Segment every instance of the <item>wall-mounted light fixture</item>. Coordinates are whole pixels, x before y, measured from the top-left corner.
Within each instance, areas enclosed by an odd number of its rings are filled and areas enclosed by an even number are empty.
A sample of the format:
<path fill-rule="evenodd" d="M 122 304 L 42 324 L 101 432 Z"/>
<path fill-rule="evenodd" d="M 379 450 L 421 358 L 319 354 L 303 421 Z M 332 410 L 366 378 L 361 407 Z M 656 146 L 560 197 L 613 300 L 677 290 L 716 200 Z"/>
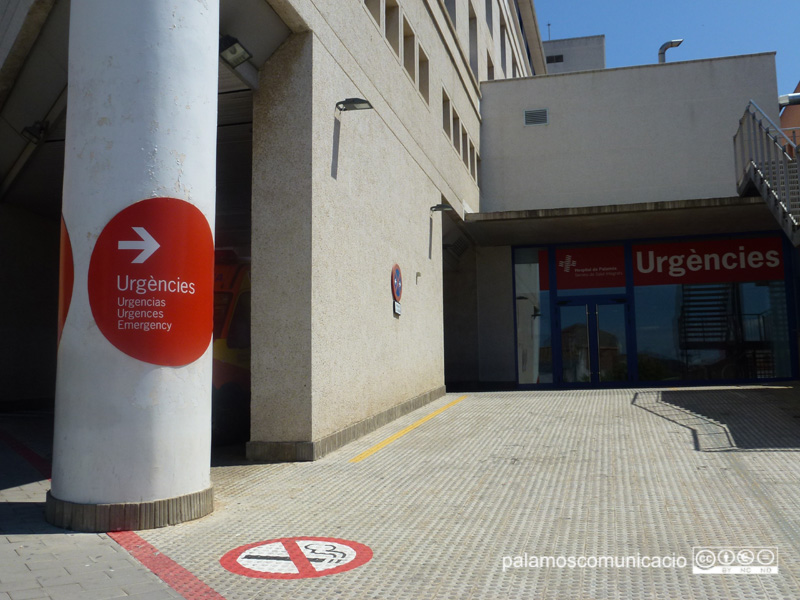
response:
<path fill-rule="evenodd" d="M 369 101 L 361 98 L 348 98 L 344 100 L 336 103 L 336 108 L 340 111 L 363 110 L 372 109 L 373 107 Z"/>
<path fill-rule="evenodd" d="M 46 121 L 37 121 L 31 125 L 24 127 L 21 133 L 24 138 L 29 142 L 37 145 L 43 141 L 47 131 L 49 123 Z"/>
<path fill-rule="evenodd" d="M 435 212 L 452 211 L 455 209 L 453 207 L 445 203 L 441 203 L 430 207 L 430 213 L 431 215 Z"/>
<path fill-rule="evenodd" d="M 684 39 L 676 39 L 664 43 L 660 48 L 658 54 L 658 63 L 665 63 L 666 59 L 665 58 L 666 50 L 672 48 L 680 46 Z"/>
<path fill-rule="evenodd" d="M 228 65 L 234 69 L 246 61 L 252 58 L 252 54 L 241 44 L 237 38 L 229 35 L 220 35 L 219 52 L 220 56 Z"/>

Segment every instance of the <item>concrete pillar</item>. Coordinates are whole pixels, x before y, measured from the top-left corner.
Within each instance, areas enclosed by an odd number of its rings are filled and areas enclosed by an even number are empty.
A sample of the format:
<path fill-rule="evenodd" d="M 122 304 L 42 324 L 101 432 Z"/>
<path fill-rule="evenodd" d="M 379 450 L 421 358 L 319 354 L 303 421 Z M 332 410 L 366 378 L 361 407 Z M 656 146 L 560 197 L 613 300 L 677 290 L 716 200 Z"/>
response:
<path fill-rule="evenodd" d="M 74 285 L 59 345 L 52 486 L 46 505 L 48 522 L 83 532 L 151 528 L 197 518 L 213 510 L 210 475 L 211 352 L 212 317 L 219 0 L 71 0 L 69 74 L 63 215 L 71 243 Z"/>
<path fill-rule="evenodd" d="M 312 138 L 313 61 L 314 34 L 302 33 L 291 37 L 267 62 L 262 71 L 259 89 L 254 95 L 253 141 L 252 260 L 252 303 L 251 321 L 253 345 L 251 359 L 252 396 L 251 403 L 251 441 L 248 446 L 248 457 L 258 460 L 297 460 L 298 448 L 309 448 L 313 440 L 312 417 L 312 202 L 313 195 Z"/>

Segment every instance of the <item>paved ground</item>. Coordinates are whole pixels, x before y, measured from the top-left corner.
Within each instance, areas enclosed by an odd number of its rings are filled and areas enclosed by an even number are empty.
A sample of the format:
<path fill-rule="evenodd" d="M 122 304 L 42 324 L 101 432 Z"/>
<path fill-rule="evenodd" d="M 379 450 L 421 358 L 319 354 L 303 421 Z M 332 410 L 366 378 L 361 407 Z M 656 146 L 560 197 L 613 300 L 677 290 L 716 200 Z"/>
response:
<path fill-rule="evenodd" d="M 358 462 L 350 462 L 365 451 L 460 397 L 453 393 L 316 462 L 299 464 L 218 466 L 212 470 L 218 509 L 211 515 L 193 523 L 116 538 L 181 592 L 177 593 L 107 535 L 67 534 L 43 524 L 41 514 L 47 480 L 13 447 L 15 438 L 46 459 L 49 448 L 39 420 L 31 415 L 0 415 L 0 508 L 0 600 L 31 598 L 223 598 L 228 600 L 277 599 L 606 599 L 787 599 L 800 597 L 800 390 L 780 387 L 730 388 L 684 390 L 600 390 L 573 392 L 474 393 Z M 315 536 L 354 541 L 372 548 L 372 560 L 351 570 L 313 578 L 286 580 L 247 577 L 222 567 L 219 560 L 236 548 L 250 544 L 225 562 L 237 572 L 245 568 L 317 574 L 341 569 L 326 554 L 347 562 L 352 556 L 336 541 L 327 546 Z M 723 552 L 751 548 L 778 574 L 693 574 L 693 547 L 708 547 L 717 567 L 730 558 L 739 567 L 749 556 Z M 297 537 L 302 542 L 277 542 L 260 550 L 258 542 Z M 627 564 L 589 568 L 604 558 Z M 557 566 L 572 557 L 591 566 Z M 668 564 L 664 568 L 648 567 L 655 559 Z M 174 566 L 164 569 L 153 556 Z M 777 563 L 767 560 L 777 550 Z"/>

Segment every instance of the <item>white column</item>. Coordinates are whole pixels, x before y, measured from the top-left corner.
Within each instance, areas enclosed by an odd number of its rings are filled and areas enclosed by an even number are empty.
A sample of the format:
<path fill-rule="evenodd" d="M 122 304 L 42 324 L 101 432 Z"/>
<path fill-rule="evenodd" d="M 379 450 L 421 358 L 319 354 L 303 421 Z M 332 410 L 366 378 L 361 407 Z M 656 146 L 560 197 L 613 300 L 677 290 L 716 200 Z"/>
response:
<path fill-rule="evenodd" d="M 206 219 L 189 234 L 203 236 L 203 226 L 214 232 L 219 0 L 72 0 L 69 43 L 69 81 L 63 202 L 63 215 L 73 248 L 74 288 L 59 347 L 52 486 L 47 505 L 47 520 L 62 527 L 96 531 L 157 526 L 198 517 L 210 511 L 211 307 L 189 327 L 208 336 L 208 344 L 177 366 L 149 345 L 163 338 L 138 338 L 137 344 L 144 345 L 145 359 L 122 344 L 113 342 L 95 317 L 104 310 L 109 314 L 117 307 L 102 307 L 90 291 L 89 261 L 102 259 L 98 239 L 115 216 L 133 204 L 152 198 L 169 198 Z M 178 292 L 186 261 L 192 260 L 194 247 L 180 254 L 182 227 L 191 227 L 182 222 L 167 224 L 176 236 L 155 235 L 159 247 L 143 265 L 131 265 L 130 275 L 148 278 L 147 266 L 159 263 L 162 271 L 151 278 Z M 135 214 L 118 242 L 112 241 L 113 256 L 138 257 L 135 245 L 143 240 L 129 225 L 153 229 L 161 225 L 151 215 L 148 221 Z M 192 287 L 184 286 L 184 296 L 213 285 L 213 240 L 210 258 L 205 243 L 196 252 L 210 263 Z M 173 302 L 156 284 L 140 296 L 111 289 L 106 303 L 123 302 L 126 297 Z M 141 335 L 122 328 L 150 317 L 126 317 L 118 336 Z M 153 322 L 167 322 L 171 317 L 155 317 Z"/>

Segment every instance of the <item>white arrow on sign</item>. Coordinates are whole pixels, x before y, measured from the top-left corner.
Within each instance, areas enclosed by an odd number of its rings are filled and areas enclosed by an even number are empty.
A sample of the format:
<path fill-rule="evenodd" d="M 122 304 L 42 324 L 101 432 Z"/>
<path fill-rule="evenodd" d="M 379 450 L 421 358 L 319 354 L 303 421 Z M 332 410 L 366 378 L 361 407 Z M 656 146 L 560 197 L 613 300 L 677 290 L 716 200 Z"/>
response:
<path fill-rule="evenodd" d="M 118 249 L 123 250 L 141 250 L 141 253 L 132 260 L 132 263 L 144 263 L 161 245 L 142 227 L 131 227 L 140 237 L 141 241 L 118 241 Z"/>

